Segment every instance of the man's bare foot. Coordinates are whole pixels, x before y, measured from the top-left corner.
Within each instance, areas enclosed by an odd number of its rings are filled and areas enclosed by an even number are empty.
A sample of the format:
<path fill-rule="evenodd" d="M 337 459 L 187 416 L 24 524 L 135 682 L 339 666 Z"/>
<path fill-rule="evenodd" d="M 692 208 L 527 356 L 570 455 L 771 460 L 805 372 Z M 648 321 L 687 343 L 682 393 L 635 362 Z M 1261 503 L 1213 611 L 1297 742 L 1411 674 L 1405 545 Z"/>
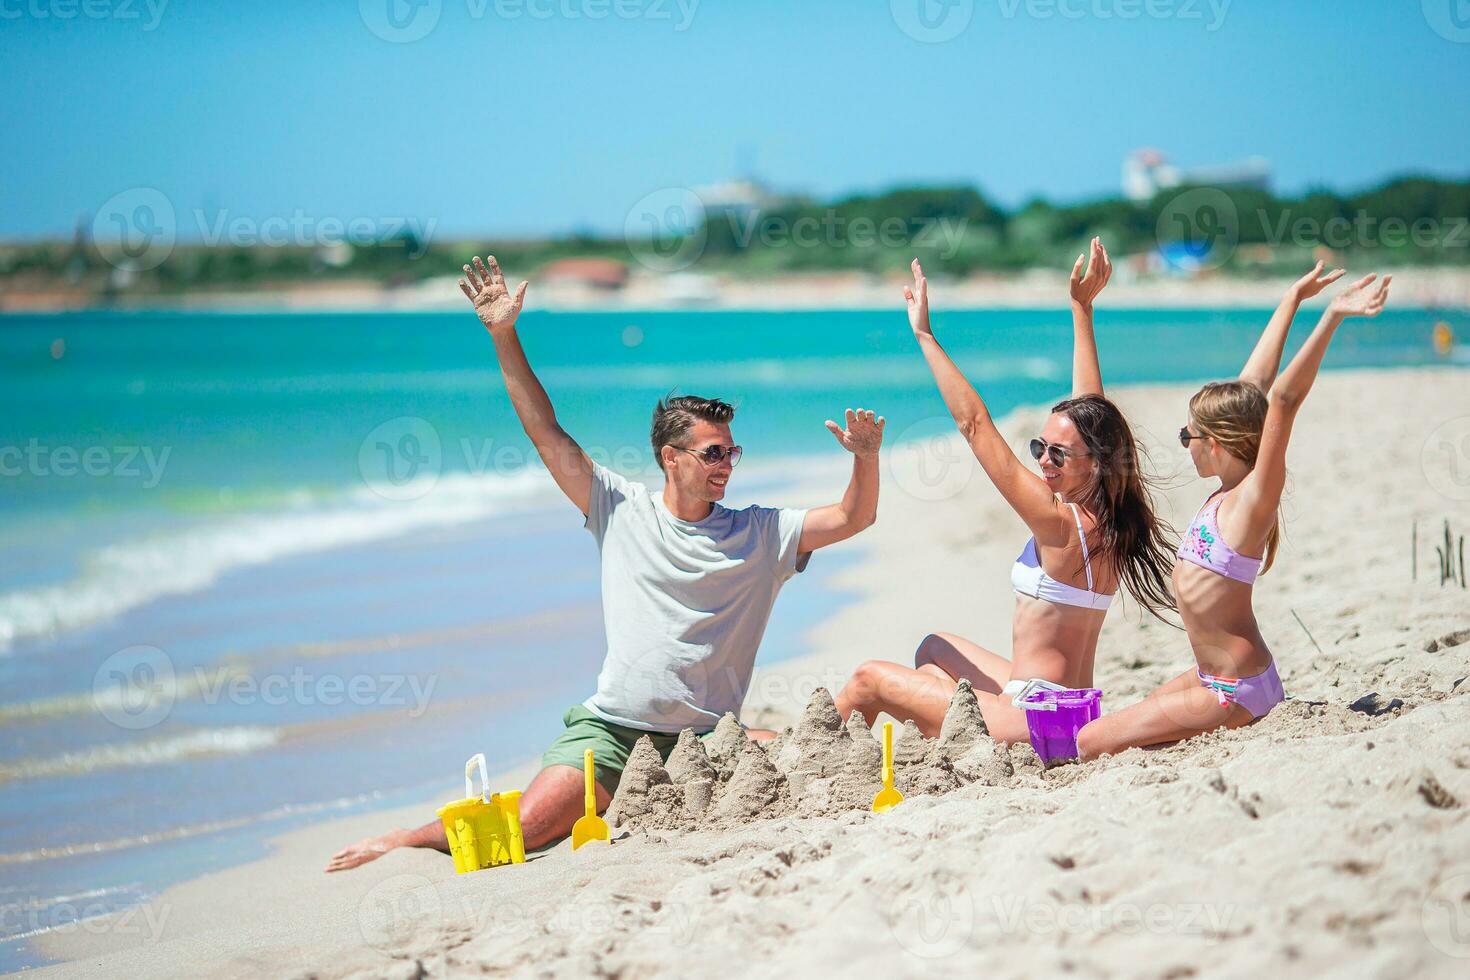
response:
<path fill-rule="evenodd" d="M 401 836 L 403 831 L 396 831 L 391 833 L 365 839 L 341 850 L 334 854 L 324 870 L 329 873 L 354 868 L 377 859 L 387 852 L 402 845 Z"/>

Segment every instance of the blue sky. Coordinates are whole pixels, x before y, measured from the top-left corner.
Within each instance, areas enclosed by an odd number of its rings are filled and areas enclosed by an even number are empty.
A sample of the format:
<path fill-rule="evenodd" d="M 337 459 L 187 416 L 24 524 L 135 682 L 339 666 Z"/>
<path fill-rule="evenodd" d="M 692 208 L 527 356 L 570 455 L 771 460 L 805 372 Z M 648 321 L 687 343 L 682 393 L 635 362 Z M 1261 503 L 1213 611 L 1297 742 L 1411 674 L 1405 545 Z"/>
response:
<path fill-rule="evenodd" d="M 59 235 L 114 195 L 138 187 L 158 188 L 180 211 L 241 216 L 434 221 L 437 236 L 619 230 L 633 202 L 659 188 L 716 182 L 749 165 L 774 185 L 825 196 L 910 182 L 971 182 L 1007 205 L 1039 193 L 1060 201 L 1117 193 L 1121 161 L 1132 148 L 1155 145 L 1184 166 L 1265 156 L 1284 192 L 1319 184 L 1352 190 L 1402 172 L 1470 176 L 1470 4 L 1462 0 L 1339 0 L 1058 0 L 825 0 L 340 0 L 315 4 L 236 0 L 29 0 L 0 0 L 3 81 L 0 237 Z M 928 44 L 905 32 L 921 2 L 949 40 Z M 390 1 L 410 31 L 433 27 L 417 41 L 384 41 Z"/>

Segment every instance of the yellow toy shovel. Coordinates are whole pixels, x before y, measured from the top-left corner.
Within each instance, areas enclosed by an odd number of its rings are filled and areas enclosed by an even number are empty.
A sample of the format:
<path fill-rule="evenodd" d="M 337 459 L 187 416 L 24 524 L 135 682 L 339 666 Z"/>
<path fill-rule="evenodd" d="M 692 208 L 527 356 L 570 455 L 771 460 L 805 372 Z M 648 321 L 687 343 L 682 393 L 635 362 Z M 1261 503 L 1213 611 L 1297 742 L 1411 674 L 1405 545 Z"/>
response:
<path fill-rule="evenodd" d="M 588 749 L 584 754 L 585 794 L 585 815 L 576 821 L 572 830 L 572 848 L 575 850 L 592 841 L 610 842 L 610 832 L 608 824 L 596 814 L 596 796 L 594 772 L 594 750 Z"/>
<path fill-rule="evenodd" d="M 876 795 L 872 804 L 872 811 L 881 813 L 887 812 L 903 801 L 904 797 L 894 786 L 893 751 L 893 724 L 886 721 L 884 726 L 882 779 L 884 788 Z"/>

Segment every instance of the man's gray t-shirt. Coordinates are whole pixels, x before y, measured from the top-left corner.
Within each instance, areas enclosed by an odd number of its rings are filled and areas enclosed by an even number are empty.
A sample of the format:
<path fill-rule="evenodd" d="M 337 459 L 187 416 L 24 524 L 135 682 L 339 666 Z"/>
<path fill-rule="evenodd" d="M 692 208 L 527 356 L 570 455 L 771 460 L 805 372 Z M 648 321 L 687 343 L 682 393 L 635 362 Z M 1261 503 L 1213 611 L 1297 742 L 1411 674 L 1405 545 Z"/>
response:
<path fill-rule="evenodd" d="M 726 711 L 738 713 L 750 681 L 756 653 L 780 587 L 806 564 L 797 551 L 806 510 L 751 507 L 733 511 L 716 503 L 704 521 L 688 522 L 673 516 L 659 494 L 595 463 L 586 526 L 598 541 L 607 650 L 595 693 L 584 705 L 607 722 L 655 732 L 674 733 L 687 727 L 701 733 L 713 728 Z"/>

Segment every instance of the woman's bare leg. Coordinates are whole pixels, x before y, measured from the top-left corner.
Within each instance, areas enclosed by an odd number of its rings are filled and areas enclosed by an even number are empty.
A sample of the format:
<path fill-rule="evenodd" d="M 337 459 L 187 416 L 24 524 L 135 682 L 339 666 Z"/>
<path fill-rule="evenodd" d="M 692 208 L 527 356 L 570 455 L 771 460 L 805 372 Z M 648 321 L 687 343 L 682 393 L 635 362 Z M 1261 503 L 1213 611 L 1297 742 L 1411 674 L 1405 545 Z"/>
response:
<path fill-rule="evenodd" d="M 1029 729 L 1024 711 L 1015 707 L 1012 698 L 1002 694 L 993 694 L 977 690 L 976 697 L 989 734 L 996 740 L 1008 744 L 1029 741 Z"/>
<path fill-rule="evenodd" d="M 927 635 L 920 644 L 915 654 L 915 668 L 937 676 L 941 673 L 953 680 L 968 679 L 975 691 L 998 694 L 1010 678 L 1012 665 L 1010 661 L 972 642 L 954 634 L 940 632 Z"/>
<path fill-rule="evenodd" d="M 845 719 L 856 709 L 870 726 L 879 713 L 886 712 L 901 722 L 913 720 L 923 734 L 931 737 L 937 735 L 957 682 L 951 678 L 885 661 L 874 660 L 863 663 L 835 699 L 839 715 Z"/>

